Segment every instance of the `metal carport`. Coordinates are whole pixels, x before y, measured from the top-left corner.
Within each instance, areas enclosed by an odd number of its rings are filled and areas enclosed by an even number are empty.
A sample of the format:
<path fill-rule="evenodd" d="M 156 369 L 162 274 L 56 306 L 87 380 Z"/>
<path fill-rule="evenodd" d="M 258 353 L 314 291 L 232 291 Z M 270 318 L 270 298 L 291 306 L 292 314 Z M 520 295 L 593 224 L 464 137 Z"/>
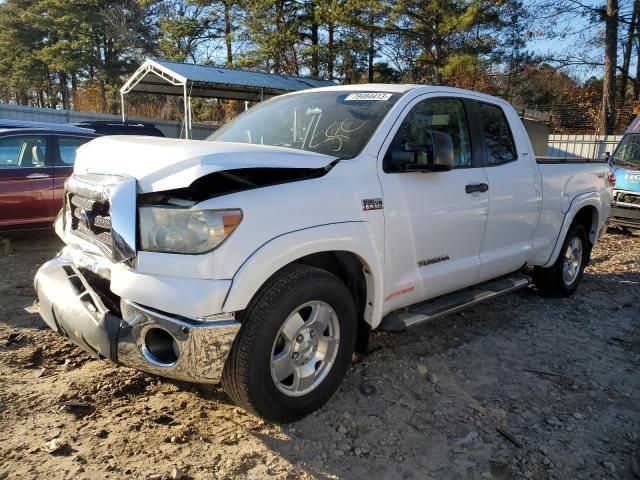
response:
<path fill-rule="evenodd" d="M 124 122 L 126 118 L 125 94 L 133 92 L 183 96 L 184 110 L 185 138 L 191 138 L 191 97 L 227 99 L 250 101 L 261 101 L 288 92 L 317 87 L 336 85 L 331 81 L 226 68 L 222 67 L 197 65 L 156 59 L 147 59 L 132 75 L 120 89 L 122 117 Z"/>

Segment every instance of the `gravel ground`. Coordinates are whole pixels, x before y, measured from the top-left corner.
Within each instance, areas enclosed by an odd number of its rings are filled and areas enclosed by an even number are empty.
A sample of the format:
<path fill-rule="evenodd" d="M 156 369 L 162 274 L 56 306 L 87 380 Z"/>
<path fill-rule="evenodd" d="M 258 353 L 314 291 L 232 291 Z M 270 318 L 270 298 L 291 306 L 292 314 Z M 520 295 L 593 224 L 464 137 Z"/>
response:
<path fill-rule="evenodd" d="M 45 328 L 39 317 L 23 310 L 33 302 L 32 278 L 38 266 L 62 246 L 51 234 L 13 238 L 13 251 L 3 243 L 0 271 L 0 478 L 135 478 L 158 479 L 276 478 L 281 479 L 334 478 L 356 479 L 437 478 L 483 479 L 548 478 L 567 479 L 636 478 L 630 469 L 633 453 L 640 443 L 640 333 L 637 303 L 640 296 L 640 237 L 609 233 L 595 251 L 579 292 L 570 299 L 542 299 L 532 288 L 509 295 L 401 335 L 375 334 L 368 357 L 351 368 L 339 391 L 321 411 L 289 426 L 272 426 L 237 409 L 218 388 L 202 391 L 190 385 L 168 381 L 94 359 Z"/>

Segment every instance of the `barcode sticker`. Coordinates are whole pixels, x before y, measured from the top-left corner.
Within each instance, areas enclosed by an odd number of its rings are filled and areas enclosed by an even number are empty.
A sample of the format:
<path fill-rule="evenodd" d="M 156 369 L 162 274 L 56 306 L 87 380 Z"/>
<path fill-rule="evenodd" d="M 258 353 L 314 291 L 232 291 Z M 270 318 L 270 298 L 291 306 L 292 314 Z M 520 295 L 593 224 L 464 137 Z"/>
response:
<path fill-rule="evenodd" d="M 367 92 L 360 92 L 358 93 L 353 93 L 348 95 L 345 99 L 345 101 L 385 101 L 392 97 L 392 93 Z"/>

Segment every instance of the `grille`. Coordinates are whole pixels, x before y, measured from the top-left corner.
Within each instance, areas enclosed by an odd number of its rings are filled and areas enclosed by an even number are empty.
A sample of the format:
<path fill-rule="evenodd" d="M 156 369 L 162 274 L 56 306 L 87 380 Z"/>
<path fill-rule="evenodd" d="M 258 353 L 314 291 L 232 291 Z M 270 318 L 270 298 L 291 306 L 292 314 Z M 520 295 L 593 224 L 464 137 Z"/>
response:
<path fill-rule="evenodd" d="M 617 204 L 623 204 L 621 205 L 615 205 L 618 206 L 624 207 L 626 206 L 631 208 L 636 207 L 640 207 L 640 196 L 632 193 L 624 192 L 617 192 L 615 196 L 614 203 Z"/>
<path fill-rule="evenodd" d="M 100 201 L 77 194 L 69 194 L 69 200 L 71 211 L 71 230 L 77 234 L 92 242 L 107 248 L 111 252 L 113 245 L 111 227 L 110 206 L 108 201 Z"/>

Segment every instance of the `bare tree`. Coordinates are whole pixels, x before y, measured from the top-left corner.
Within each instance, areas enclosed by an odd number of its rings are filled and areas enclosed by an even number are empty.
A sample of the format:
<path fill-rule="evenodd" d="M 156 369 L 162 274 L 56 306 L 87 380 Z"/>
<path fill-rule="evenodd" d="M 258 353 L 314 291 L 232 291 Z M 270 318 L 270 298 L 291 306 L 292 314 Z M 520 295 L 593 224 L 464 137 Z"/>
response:
<path fill-rule="evenodd" d="M 618 19 L 618 0 L 607 0 L 607 6 L 605 16 L 605 50 L 604 67 L 603 94 L 601 116 L 601 131 L 605 134 L 612 134 L 614 130 L 616 117 L 615 106 L 616 93 L 615 82 L 615 77 L 617 61 L 617 41 Z"/>

